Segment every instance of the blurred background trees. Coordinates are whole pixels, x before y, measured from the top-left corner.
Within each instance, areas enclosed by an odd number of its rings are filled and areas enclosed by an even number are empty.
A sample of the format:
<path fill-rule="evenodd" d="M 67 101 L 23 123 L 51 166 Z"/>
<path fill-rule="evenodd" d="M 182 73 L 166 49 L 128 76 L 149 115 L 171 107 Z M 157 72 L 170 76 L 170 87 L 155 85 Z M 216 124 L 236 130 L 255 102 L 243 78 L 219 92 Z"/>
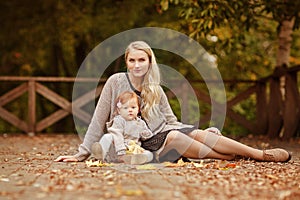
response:
<path fill-rule="evenodd" d="M 227 1 L 221 0 L 210 1 L 206 0 L 161 0 L 162 10 L 167 11 L 170 6 L 180 7 L 179 17 L 183 19 L 182 30 L 191 37 L 196 39 L 202 44 L 206 45 L 207 49 L 215 53 L 220 65 L 219 68 L 222 72 L 223 77 L 238 78 L 248 78 L 256 80 L 271 73 L 272 69 L 277 77 L 273 77 L 270 82 L 270 88 L 269 105 L 266 111 L 268 114 L 268 136 L 288 138 L 299 132 L 300 115 L 299 96 L 299 87 L 297 83 L 297 75 L 290 74 L 286 74 L 287 67 L 293 65 L 299 64 L 299 53 L 292 50 L 292 47 L 299 45 L 299 32 L 294 31 L 299 28 L 300 22 L 300 2 L 289 0 L 277 0 L 271 1 L 263 0 L 259 1 L 239 0 L 240 1 L 230 0 Z M 207 41 L 213 41 L 215 45 L 209 45 Z M 214 47 L 214 52 L 207 46 Z"/>
<path fill-rule="evenodd" d="M 148 26 L 157 27 L 165 27 L 185 33 L 196 40 L 212 55 L 216 58 L 218 67 L 224 79 L 257 80 L 272 74 L 276 67 L 281 67 L 282 63 L 291 66 L 300 64 L 300 33 L 298 29 L 299 23 L 299 2 L 290 0 L 262 1 L 250 1 L 244 0 L 236 1 L 178 0 L 100 0 L 67 0 L 63 1 L 55 0 L 38 0 L 34 2 L 27 0 L 0 1 L 1 30 L 0 35 L 1 75 L 28 76 L 61 76 L 74 77 L 83 60 L 92 49 L 110 36 L 129 29 Z M 188 66 L 186 62 L 164 52 L 156 51 L 159 62 L 173 67 L 190 79 L 199 79 L 199 77 L 194 77 L 193 68 Z M 279 34 L 283 24 L 290 21 L 294 23 L 289 26 L 292 30 L 291 34 L 290 51 L 284 56 L 279 50 Z M 237 112 L 244 113 L 250 118 L 255 114 L 250 109 L 254 104 L 256 99 L 252 98 L 235 108 Z M 122 58 L 113 64 L 105 74 L 106 77 L 117 71 L 124 70 L 124 64 Z M 227 122 L 225 132 L 248 133 L 245 129 L 231 122 Z M 245 85 L 231 85 L 226 85 L 229 98 L 248 86 Z M 72 91 L 72 85 L 66 86 L 57 87 L 58 92 L 69 96 Z M 281 120 L 275 131 L 277 136 L 283 124 Z M 52 106 L 45 108 L 40 108 L 40 112 L 56 109 Z M 1 91 L 6 91 L 8 86 L 0 86 Z M 279 107 L 276 113 L 280 113 L 283 109 Z M 278 93 L 279 87 L 273 89 Z M 7 125 L 3 128 L 7 131 Z M 13 104 L 11 110 L 15 109 Z"/>

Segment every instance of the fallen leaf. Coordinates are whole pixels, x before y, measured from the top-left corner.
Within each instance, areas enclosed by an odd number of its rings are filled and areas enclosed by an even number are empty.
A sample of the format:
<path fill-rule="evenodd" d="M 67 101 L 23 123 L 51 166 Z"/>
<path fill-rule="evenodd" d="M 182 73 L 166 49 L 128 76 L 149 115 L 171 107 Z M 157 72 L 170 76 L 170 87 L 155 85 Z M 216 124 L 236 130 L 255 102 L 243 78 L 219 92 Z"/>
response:
<path fill-rule="evenodd" d="M 186 165 L 186 163 L 181 159 L 183 158 L 179 159 L 177 162 L 177 165 L 182 166 Z"/>
<path fill-rule="evenodd" d="M 144 165 L 140 165 L 136 166 L 136 169 L 141 170 L 151 170 L 156 169 L 156 167 L 150 164 L 146 164 Z"/>
<path fill-rule="evenodd" d="M 216 166 L 218 168 L 226 168 L 226 167 L 229 162 L 225 160 L 218 160 Z"/>
<path fill-rule="evenodd" d="M 104 163 L 101 161 L 97 160 L 97 161 L 90 160 L 85 162 L 88 167 L 100 167 L 113 166 L 113 164 L 111 163 Z"/>
<path fill-rule="evenodd" d="M 0 180 L 3 182 L 9 182 L 10 181 L 9 178 L 1 178 Z"/>
<path fill-rule="evenodd" d="M 229 163 L 225 166 L 228 168 L 235 168 L 237 165 L 234 163 Z"/>
<path fill-rule="evenodd" d="M 192 162 L 192 165 L 197 168 L 201 168 L 204 167 L 203 161 L 202 159 L 200 163 L 196 163 Z"/>
<path fill-rule="evenodd" d="M 266 174 L 265 176 L 272 179 L 276 179 L 277 181 L 278 177 L 270 174 Z"/>
<path fill-rule="evenodd" d="M 140 196 L 144 194 L 144 192 L 142 190 L 138 189 L 123 189 L 121 185 L 117 185 L 116 187 L 117 193 L 119 196 L 125 195 L 126 196 Z"/>
<path fill-rule="evenodd" d="M 165 162 L 163 162 L 163 165 L 166 167 L 177 167 L 178 166 L 177 163 Z"/>
<path fill-rule="evenodd" d="M 122 194 L 128 196 L 139 196 L 143 194 L 143 191 L 138 189 L 139 190 L 124 190 L 126 191 L 123 190 Z"/>

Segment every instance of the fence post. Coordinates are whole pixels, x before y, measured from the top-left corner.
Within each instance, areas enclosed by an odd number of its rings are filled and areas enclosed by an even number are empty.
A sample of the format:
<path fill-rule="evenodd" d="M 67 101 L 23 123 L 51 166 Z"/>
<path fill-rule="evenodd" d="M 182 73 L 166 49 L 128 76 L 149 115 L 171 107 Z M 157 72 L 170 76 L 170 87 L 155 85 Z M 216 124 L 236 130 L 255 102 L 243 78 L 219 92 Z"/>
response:
<path fill-rule="evenodd" d="M 300 113 L 299 108 L 300 110 L 299 102 L 300 104 L 300 98 L 297 83 L 297 73 L 293 72 L 290 72 L 286 74 L 286 83 L 285 88 L 286 92 L 285 97 L 283 115 L 283 125 L 284 129 L 283 138 L 286 140 L 292 138 L 296 133 L 299 125 L 300 119 Z"/>
<path fill-rule="evenodd" d="M 28 132 L 31 133 L 35 133 L 36 117 L 36 98 L 35 85 L 35 81 L 34 79 L 30 79 L 28 82 Z"/>
<path fill-rule="evenodd" d="M 278 138 L 280 134 L 280 131 L 282 127 L 283 123 L 282 115 L 283 105 L 282 95 L 280 89 L 280 78 L 282 75 L 282 68 L 277 67 L 272 75 L 270 81 L 270 90 L 268 108 L 267 107 L 268 115 L 268 134 L 267 132 L 268 137 L 273 138 Z"/>
<path fill-rule="evenodd" d="M 184 123 L 188 123 L 189 121 L 189 110 L 188 103 L 189 105 L 188 99 L 188 95 L 187 90 L 188 92 L 188 87 L 187 83 L 183 83 L 182 86 L 181 93 L 182 97 L 182 101 L 181 116 L 181 121 Z"/>
<path fill-rule="evenodd" d="M 256 85 L 256 115 L 257 133 L 260 134 L 265 134 L 267 133 L 268 123 L 268 116 L 266 111 L 267 105 L 266 86 L 266 82 L 264 81 L 262 82 L 257 82 Z"/>

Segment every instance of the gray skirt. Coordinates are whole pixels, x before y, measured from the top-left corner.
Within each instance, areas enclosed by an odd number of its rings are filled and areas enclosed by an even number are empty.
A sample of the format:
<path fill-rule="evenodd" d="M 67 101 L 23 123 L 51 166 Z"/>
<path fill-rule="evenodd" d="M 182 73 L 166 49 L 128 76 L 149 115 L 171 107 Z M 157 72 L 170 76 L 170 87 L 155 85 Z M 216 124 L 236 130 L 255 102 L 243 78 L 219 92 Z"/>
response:
<path fill-rule="evenodd" d="M 151 151 L 156 151 L 161 148 L 161 147 L 164 143 L 166 138 L 169 133 L 170 132 L 175 130 L 185 134 L 187 134 L 198 128 L 195 127 L 190 127 L 192 128 L 188 128 L 174 129 L 162 132 L 159 133 L 148 139 L 144 141 L 142 141 L 142 145 L 141 146 L 145 149 Z"/>

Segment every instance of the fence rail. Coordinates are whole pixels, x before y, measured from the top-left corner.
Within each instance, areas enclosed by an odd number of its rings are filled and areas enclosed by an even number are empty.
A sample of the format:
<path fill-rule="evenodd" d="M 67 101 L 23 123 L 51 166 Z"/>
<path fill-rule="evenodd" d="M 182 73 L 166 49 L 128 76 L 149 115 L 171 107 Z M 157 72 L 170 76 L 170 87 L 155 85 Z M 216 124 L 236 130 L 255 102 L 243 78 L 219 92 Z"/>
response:
<path fill-rule="evenodd" d="M 95 89 L 88 92 L 72 102 L 62 96 L 44 85 L 42 83 L 49 82 L 59 83 L 62 82 L 74 82 L 75 80 L 79 82 L 94 82 L 99 81 L 99 79 L 93 78 L 84 78 L 62 77 L 24 77 L 6 76 L 2 76 L 0 79 L 1 82 L 21 82 L 20 85 L 0 96 L 0 117 L 14 126 L 21 130 L 25 132 L 40 132 L 46 128 L 52 125 L 62 119 L 68 115 L 73 114 L 84 122 L 88 124 L 92 116 L 80 108 L 95 98 L 95 94 L 98 95 L 100 94 L 102 87 L 101 85 Z M 5 105 L 18 98 L 27 92 L 28 94 L 28 120 L 21 119 L 17 116 L 11 112 L 4 108 Z M 60 107 L 60 109 L 39 121 L 36 120 L 36 95 L 39 94 L 50 101 L 56 105 Z M 106 80 L 100 80 L 102 82 Z"/>
<path fill-rule="evenodd" d="M 0 82 L 11 82 L 18 83 L 18 86 L 3 94 L 0 94 L 0 118 L 1 118 L 24 132 L 41 132 L 48 127 L 56 123 L 69 115 L 73 115 L 88 125 L 92 116 L 82 108 L 91 101 L 100 95 L 103 86 L 106 80 L 101 79 L 96 89 L 91 90 L 72 101 L 59 94 L 45 85 L 46 82 L 60 83 L 67 82 L 71 83 L 76 81 L 77 82 L 98 82 L 100 79 L 92 78 L 58 77 L 27 77 L 5 76 L 0 76 Z M 266 133 L 268 128 L 268 89 L 267 83 L 275 76 L 271 76 L 257 81 L 231 80 L 225 80 L 224 84 L 235 84 L 244 83 L 250 85 L 247 89 L 241 92 L 231 99 L 227 100 L 227 113 L 226 117 L 230 118 L 253 133 Z M 28 98 L 28 107 L 27 120 L 21 119 L 12 112 L 6 109 L 5 105 L 20 97 L 27 92 Z M 256 120 L 247 120 L 246 117 L 234 111 L 233 107 L 251 96 L 252 95 L 256 96 L 256 108 L 252 108 L 256 110 Z M 59 109 L 53 113 L 37 121 L 36 100 L 36 95 L 39 94 L 59 107 Z M 197 89 L 195 92 L 199 101 L 205 102 L 210 105 L 211 101 L 210 96 L 206 93 Z M 209 111 L 205 116 L 201 117 L 200 124 L 206 123 L 210 120 L 211 114 Z M 299 72 L 299 65 L 287 71 L 295 78 L 295 72 Z M 296 96 L 296 103 L 299 104 L 299 90 Z M 182 106 L 187 107 L 187 102 L 182 101 Z M 167 93 L 168 97 L 172 98 L 172 93 Z M 296 116 L 299 122 L 299 113 Z M 193 81 L 198 83 L 204 81 Z M 182 91 L 185 91 L 183 87 Z"/>

